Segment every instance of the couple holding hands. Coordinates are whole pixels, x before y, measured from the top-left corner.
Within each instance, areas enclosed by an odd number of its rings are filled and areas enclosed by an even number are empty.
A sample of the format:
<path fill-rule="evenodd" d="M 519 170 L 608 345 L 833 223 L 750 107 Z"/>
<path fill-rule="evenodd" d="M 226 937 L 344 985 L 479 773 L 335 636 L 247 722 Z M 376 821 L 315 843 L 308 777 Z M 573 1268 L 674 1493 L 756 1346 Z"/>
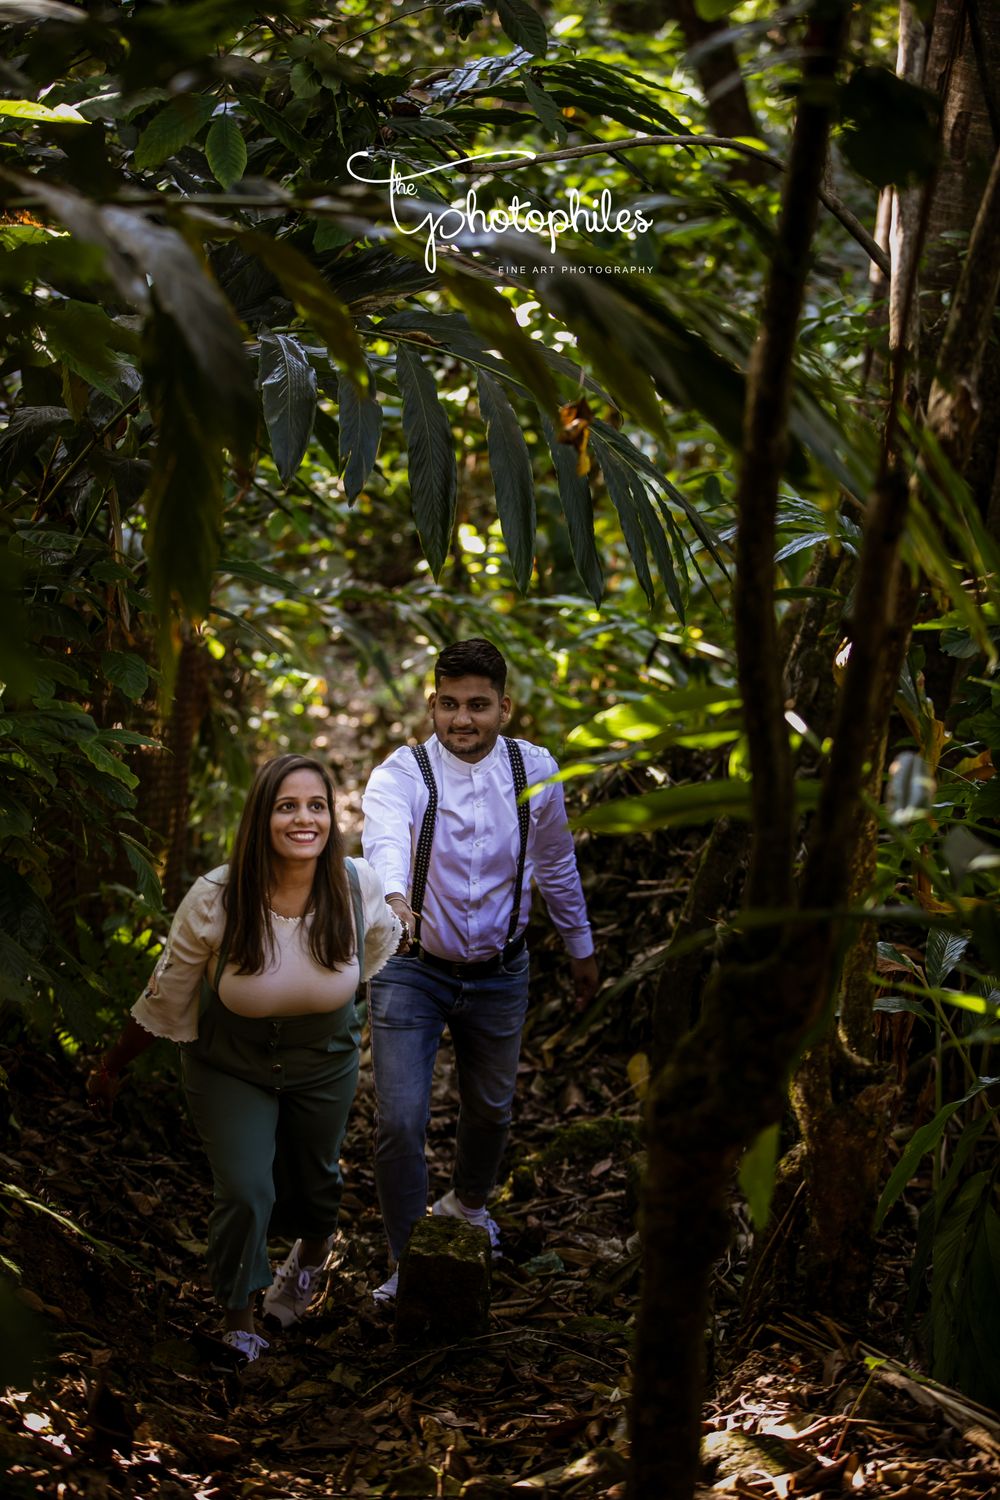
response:
<path fill-rule="evenodd" d="M 503 656 L 486 640 L 466 640 L 439 653 L 430 705 L 434 734 L 420 746 L 399 748 L 373 772 L 364 795 L 363 860 L 345 859 L 329 773 L 318 760 L 286 754 L 261 767 L 243 809 L 230 863 L 197 880 L 178 908 L 162 954 L 121 1035 L 88 1078 L 88 1094 L 97 1107 L 110 1106 L 126 1065 L 160 1035 L 182 1044 L 183 1086 L 215 1180 L 207 1256 L 213 1290 L 223 1309 L 225 1343 L 251 1361 L 268 1345 L 255 1326 L 255 1294 L 262 1289 L 264 1318 L 286 1329 L 306 1313 L 330 1254 L 342 1190 L 340 1150 L 358 1076 L 359 1026 L 354 1000 L 359 984 L 372 979 L 369 1009 L 377 1116 L 376 1182 L 393 1268 L 415 1222 L 427 1212 L 426 1130 L 436 1052 L 446 1025 L 454 1043 L 460 1103 L 452 1188 L 432 1208 L 484 1228 L 496 1248 L 500 1234 L 485 1208 L 506 1144 L 528 993 L 527 923 L 533 877 L 570 955 L 576 998 L 583 1004 L 596 993 L 599 976 L 560 785 L 551 784 L 522 801 L 523 789 L 552 777 L 556 763 L 544 749 L 500 734 L 511 713 Z M 285 1262 L 272 1274 L 267 1247 L 269 1232 L 295 1240 Z M 372 1296 L 388 1304 L 396 1295 L 396 1270 Z"/>

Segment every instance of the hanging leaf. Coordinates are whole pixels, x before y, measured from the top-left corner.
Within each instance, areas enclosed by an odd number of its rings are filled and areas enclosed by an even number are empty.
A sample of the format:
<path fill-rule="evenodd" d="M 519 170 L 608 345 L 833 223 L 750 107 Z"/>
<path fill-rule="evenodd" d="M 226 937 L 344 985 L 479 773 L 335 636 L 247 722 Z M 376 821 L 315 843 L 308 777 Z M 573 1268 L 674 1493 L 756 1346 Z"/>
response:
<path fill-rule="evenodd" d="M 149 679 L 149 670 L 146 661 L 136 653 L 128 652 L 106 651 L 101 656 L 101 668 L 105 677 L 127 697 L 136 702 L 143 697 L 148 687 Z"/>
<path fill-rule="evenodd" d="M 133 158 L 136 168 L 143 170 L 158 166 L 194 139 L 212 116 L 216 101 L 212 96 L 186 94 L 173 100 L 157 113 L 140 135 Z"/>
<path fill-rule="evenodd" d="M 325 342 L 331 354 L 346 367 L 357 382 L 367 382 L 368 371 L 352 317 L 345 305 L 329 287 L 322 273 L 297 249 L 285 241 L 254 231 L 239 234 L 240 242 L 273 272 L 301 315 Z"/>
<path fill-rule="evenodd" d="M 533 56 L 544 57 L 547 51 L 547 35 L 543 19 L 526 0 L 498 0 L 497 10 L 503 30 L 514 43 L 524 48 Z"/>
<path fill-rule="evenodd" d="M 567 127 L 558 104 L 544 88 L 540 80 L 535 78 L 529 71 L 525 70 L 520 75 L 520 81 L 528 101 L 542 125 L 555 140 L 566 141 L 568 133 Z"/>
<path fill-rule="evenodd" d="M 410 491 L 414 516 L 423 549 L 435 578 L 440 574 L 451 545 L 457 499 L 457 470 L 451 429 L 446 415 L 439 401 L 434 378 L 416 353 L 405 344 L 399 344 L 396 357 L 396 375 L 403 401 L 402 422 L 408 449 Z"/>
<path fill-rule="evenodd" d="M 638 580 L 650 606 L 654 603 L 655 592 L 649 568 L 645 537 L 636 499 L 633 493 L 633 482 L 642 487 L 636 477 L 599 439 L 595 439 L 595 455 L 601 464 L 608 491 L 619 517 L 623 534 L 635 567 Z"/>
<path fill-rule="evenodd" d="M 347 377 L 341 379 L 338 392 L 340 428 L 339 437 L 339 456 L 343 471 L 344 487 L 349 503 L 353 504 L 365 486 L 376 461 L 381 434 L 383 418 L 382 410 L 373 393 L 373 383 L 369 374 L 365 382 L 365 393 Z"/>
<path fill-rule="evenodd" d="M 228 189 L 242 178 L 247 164 L 247 146 L 237 121 L 229 113 L 214 119 L 207 137 L 205 147 L 208 163 L 214 175 L 223 188 Z"/>
<path fill-rule="evenodd" d="M 780 1131 L 779 1124 L 773 1124 L 761 1131 L 744 1155 L 739 1171 L 739 1185 L 747 1201 L 754 1227 L 759 1231 L 765 1228 L 768 1220 L 774 1187 Z"/>
<path fill-rule="evenodd" d="M 574 563 L 581 580 L 596 606 L 600 604 L 605 589 L 602 563 L 595 544 L 593 503 L 588 478 L 579 474 L 575 451 L 558 441 L 554 426 L 547 414 L 540 412 L 540 418 L 555 470 L 561 503 L 566 520 Z"/>
<path fill-rule="evenodd" d="M 223 488 L 222 435 L 213 416 L 212 392 L 191 367 L 188 348 L 173 319 L 156 309 L 145 331 L 143 364 L 157 435 L 148 500 L 149 519 L 144 542 L 149 560 L 149 587 L 160 626 L 160 646 L 165 675 L 165 690 L 169 692 L 174 646 L 171 628 L 172 603 L 176 596 L 194 620 L 203 618 L 208 609 L 212 580 L 219 551 Z"/>
<path fill-rule="evenodd" d="M 843 128 L 840 140 L 844 155 L 858 174 L 880 187 L 925 181 L 938 166 L 941 156 L 941 107 L 938 95 L 898 77 L 888 67 L 864 66 L 856 69 L 839 93 Z"/>
<path fill-rule="evenodd" d="M 283 483 L 287 486 L 297 471 L 306 450 L 311 435 L 317 398 L 316 374 L 298 340 L 287 334 L 262 335 L 260 342 L 260 381 L 263 409 L 274 461 Z"/>
<path fill-rule="evenodd" d="M 481 337 L 486 349 L 494 349 L 504 357 L 542 408 L 554 413 L 560 403 L 556 387 L 540 346 L 518 325 L 512 305 L 487 282 L 465 275 L 456 274 L 443 264 L 438 274 L 464 309 L 471 325 Z"/>
<path fill-rule="evenodd" d="M 500 384 L 481 370 L 478 377 L 479 404 L 486 426 L 490 466 L 494 482 L 499 519 L 516 584 L 523 594 L 527 591 L 531 576 L 537 519 L 531 461 L 519 420 Z"/>
<path fill-rule="evenodd" d="M 243 111 L 257 121 L 278 143 L 282 145 L 297 158 L 303 160 L 310 160 L 315 153 L 315 148 L 304 135 L 286 121 L 282 114 L 263 101 L 251 95 L 238 95 L 238 101 Z"/>

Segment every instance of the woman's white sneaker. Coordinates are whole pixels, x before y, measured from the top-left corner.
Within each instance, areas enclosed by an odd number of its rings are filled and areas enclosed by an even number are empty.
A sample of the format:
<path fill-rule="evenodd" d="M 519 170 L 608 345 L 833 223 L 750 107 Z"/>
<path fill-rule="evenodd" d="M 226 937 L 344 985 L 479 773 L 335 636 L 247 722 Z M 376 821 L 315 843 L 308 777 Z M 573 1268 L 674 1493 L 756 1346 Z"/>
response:
<path fill-rule="evenodd" d="M 275 1319 L 284 1330 L 290 1327 L 306 1314 L 319 1288 L 321 1279 L 330 1264 L 332 1239 L 328 1242 L 328 1251 L 321 1265 L 303 1267 L 298 1259 L 302 1240 L 297 1240 L 285 1260 L 275 1273 L 271 1287 L 266 1291 L 263 1300 L 264 1316 Z"/>
<path fill-rule="evenodd" d="M 263 1351 L 269 1347 L 268 1341 L 258 1334 L 239 1329 L 227 1330 L 223 1335 L 222 1342 L 244 1356 L 248 1362 L 255 1361 Z"/>

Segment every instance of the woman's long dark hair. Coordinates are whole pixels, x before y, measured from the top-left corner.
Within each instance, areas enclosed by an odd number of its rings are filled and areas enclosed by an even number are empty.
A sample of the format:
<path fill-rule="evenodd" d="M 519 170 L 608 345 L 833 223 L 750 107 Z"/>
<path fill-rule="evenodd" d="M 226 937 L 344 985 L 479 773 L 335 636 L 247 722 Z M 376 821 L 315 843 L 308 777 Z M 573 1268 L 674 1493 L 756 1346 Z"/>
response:
<path fill-rule="evenodd" d="M 235 840 L 224 898 L 226 918 L 222 949 L 241 974 L 260 974 L 275 950 L 270 906 L 273 872 L 270 820 L 282 783 L 292 773 L 306 769 L 322 778 L 331 818 L 330 836 L 317 861 L 309 907 L 313 914 L 309 935 L 309 951 L 319 965 L 330 969 L 349 960 L 354 952 L 350 895 L 344 862 L 344 844 L 334 816 L 335 800 L 333 784 L 327 770 L 317 760 L 288 753 L 262 765 L 247 796 Z"/>

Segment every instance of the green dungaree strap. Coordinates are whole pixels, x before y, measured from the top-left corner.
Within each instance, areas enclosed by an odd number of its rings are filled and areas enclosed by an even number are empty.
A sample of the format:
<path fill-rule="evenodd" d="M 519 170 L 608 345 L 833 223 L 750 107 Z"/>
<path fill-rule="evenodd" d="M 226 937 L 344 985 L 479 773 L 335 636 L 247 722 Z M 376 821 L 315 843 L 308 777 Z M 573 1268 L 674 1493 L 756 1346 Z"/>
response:
<path fill-rule="evenodd" d="M 360 1029 L 353 999 L 333 1012 L 249 1019 L 226 1010 L 216 991 L 227 959 L 221 952 L 196 1042 L 182 1048 L 184 1081 L 190 1109 L 213 1172 L 214 1206 L 209 1222 L 208 1261 L 213 1290 L 224 1307 L 246 1308 L 254 1292 L 271 1284 L 267 1244 L 269 1232 L 289 1238 L 326 1238 L 335 1230 L 342 1190 L 339 1155 L 357 1082 Z M 360 883 L 352 860 L 345 863 L 357 937 L 359 976 L 363 973 L 364 919 Z"/>

